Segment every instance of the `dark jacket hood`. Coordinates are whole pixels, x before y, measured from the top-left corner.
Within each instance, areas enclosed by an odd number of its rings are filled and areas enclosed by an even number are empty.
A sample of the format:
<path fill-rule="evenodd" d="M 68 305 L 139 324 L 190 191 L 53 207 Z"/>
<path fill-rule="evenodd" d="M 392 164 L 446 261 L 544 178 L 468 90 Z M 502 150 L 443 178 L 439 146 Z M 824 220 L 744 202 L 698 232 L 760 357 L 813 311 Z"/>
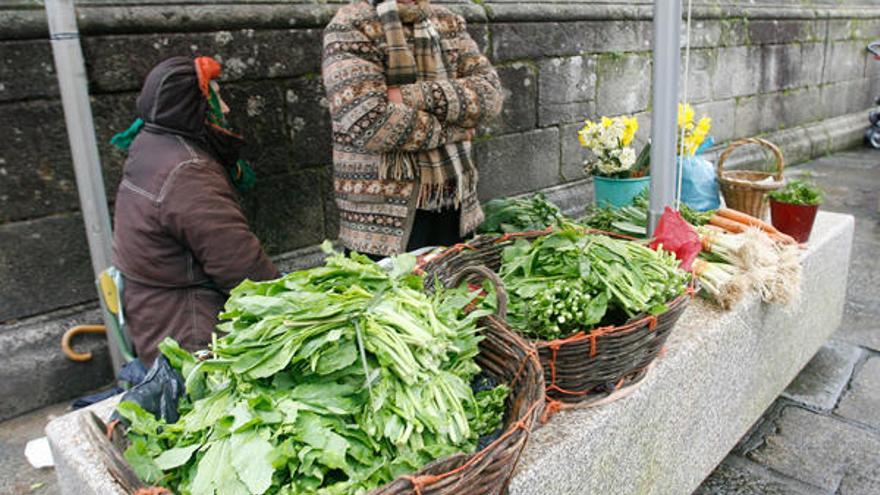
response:
<path fill-rule="evenodd" d="M 138 115 L 147 125 L 147 130 L 165 130 L 199 139 L 205 132 L 205 118 L 208 107 L 208 103 L 199 88 L 197 75 L 193 60 L 186 57 L 173 57 L 162 62 L 152 69 L 146 78 L 140 95 L 137 100 Z"/>

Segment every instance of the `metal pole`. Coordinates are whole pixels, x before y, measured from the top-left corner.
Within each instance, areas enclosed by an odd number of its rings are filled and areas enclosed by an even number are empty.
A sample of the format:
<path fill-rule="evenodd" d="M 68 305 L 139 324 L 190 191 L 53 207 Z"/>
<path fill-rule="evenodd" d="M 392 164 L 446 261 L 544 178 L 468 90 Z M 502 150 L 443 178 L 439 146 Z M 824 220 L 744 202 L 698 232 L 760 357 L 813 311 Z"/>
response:
<path fill-rule="evenodd" d="M 80 202 L 95 278 L 111 264 L 111 226 L 88 92 L 84 59 L 80 43 L 73 0 L 46 0 L 45 4 L 54 59 L 62 101 Z M 107 331 L 108 341 L 114 372 L 118 372 L 124 363 L 115 334 L 111 329 L 109 314 L 102 307 Z"/>
<path fill-rule="evenodd" d="M 676 140 L 680 53 L 681 11 L 680 0 L 654 0 L 653 15 L 653 86 L 652 139 L 650 174 L 651 178 L 648 224 L 648 233 L 652 235 L 657 222 L 665 207 L 673 205 L 676 185 Z"/>

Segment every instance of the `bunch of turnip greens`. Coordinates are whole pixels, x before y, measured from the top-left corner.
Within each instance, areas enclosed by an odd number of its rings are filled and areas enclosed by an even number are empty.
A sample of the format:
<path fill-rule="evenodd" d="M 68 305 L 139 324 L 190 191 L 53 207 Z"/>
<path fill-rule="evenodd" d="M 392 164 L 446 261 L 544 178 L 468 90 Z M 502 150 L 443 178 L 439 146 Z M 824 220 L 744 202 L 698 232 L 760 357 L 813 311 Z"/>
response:
<path fill-rule="evenodd" d="M 508 387 L 502 384 L 474 393 L 469 383 L 480 371 L 474 360 L 479 340 L 476 321 L 484 312 L 462 313 L 471 298 L 460 290 L 428 296 L 421 291 L 421 279 L 410 274 L 415 259 L 402 256 L 390 274 L 363 256 L 333 254 L 323 267 L 297 272 L 271 282 L 245 282 L 231 292 L 220 328 L 226 334 L 212 343 L 213 358 L 200 362 L 172 341 L 163 342 L 162 351 L 186 379 L 187 397 L 180 406 L 182 417 L 174 424 L 164 424 L 132 402 L 122 402 L 117 408 L 130 425 L 126 459 L 146 482 L 167 487 L 177 494 L 360 494 L 418 469 L 434 459 L 475 448 L 478 438 L 501 427 Z"/>
<path fill-rule="evenodd" d="M 479 233 L 504 233 L 542 230 L 550 226 L 561 225 L 568 221 L 558 207 L 546 199 L 544 195 L 539 192 L 527 197 L 511 198 L 499 198 L 491 200 L 483 205 L 485 220 L 477 229 Z"/>
<path fill-rule="evenodd" d="M 583 218 L 579 219 L 578 223 L 590 228 L 617 233 L 639 238 L 647 238 L 647 233 L 649 198 L 649 190 L 645 189 L 634 197 L 632 204 L 620 207 L 616 207 L 608 205 L 591 207 Z M 715 210 L 704 212 L 695 210 L 681 202 L 679 211 L 687 222 L 694 226 L 702 226 L 708 222 Z"/>
<path fill-rule="evenodd" d="M 679 262 L 672 253 L 661 250 L 655 251 L 639 243 L 620 240 L 603 235 L 587 234 L 577 229 L 565 229 L 528 241 L 520 239 L 504 249 L 500 272 L 510 297 L 508 315 L 511 326 L 530 338 L 550 340 L 565 337 L 598 324 L 619 323 L 623 321 L 608 321 L 614 314 L 625 320 L 642 313 L 658 314 L 666 310 L 666 303 L 684 292 L 690 274 L 679 269 Z"/>

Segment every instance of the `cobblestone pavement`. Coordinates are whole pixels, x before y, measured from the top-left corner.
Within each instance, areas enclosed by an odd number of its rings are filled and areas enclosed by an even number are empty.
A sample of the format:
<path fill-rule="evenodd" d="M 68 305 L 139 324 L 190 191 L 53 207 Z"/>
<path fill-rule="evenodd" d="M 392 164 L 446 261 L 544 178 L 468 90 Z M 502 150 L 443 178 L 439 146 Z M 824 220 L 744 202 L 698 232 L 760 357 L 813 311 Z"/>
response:
<path fill-rule="evenodd" d="M 811 495 L 818 494 L 859 495 L 880 494 L 880 151 L 863 149 L 837 153 L 791 169 L 787 175 L 794 177 L 808 172 L 828 191 L 824 209 L 853 214 L 857 220 L 843 323 L 831 340 L 825 345 L 727 458 L 693 495 Z"/>
<path fill-rule="evenodd" d="M 864 495 L 880 493 L 880 202 L 880 151 L 855 150 L 834 154 L 791 169 L 790 177 L 810 171 L 828 193 L 825 209 L 856 215 L 855 239 L 844 322 L 832 340 L 815 357 L 728 457 L 693 495 L 814 495 L 819 494 Z M 58 493 L 54 472 L 50 469 L 32 470 L 23 455 L 27 440 L 40 437 L 48 419 L 63 412 L 67 404 L 58 404 L 0 424 L 0 493 L 14 495 L 36 494 L 53 495 Z"/>

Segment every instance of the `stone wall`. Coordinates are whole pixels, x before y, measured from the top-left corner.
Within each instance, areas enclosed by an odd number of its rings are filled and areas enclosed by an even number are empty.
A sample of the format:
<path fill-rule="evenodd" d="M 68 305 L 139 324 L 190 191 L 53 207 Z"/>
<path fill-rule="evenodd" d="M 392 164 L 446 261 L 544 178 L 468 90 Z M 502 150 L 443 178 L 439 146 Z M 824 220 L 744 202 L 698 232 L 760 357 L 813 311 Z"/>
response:
<path fill-rule="evenodd" d="M 321 30 L 340 2 L 282 1 L 273 2 L 221 1 L 120 2 L 93 0 L 78 2 L 78 13 L 108 198 L 113 199 L 125 155 L 107 145 L 108 138 L 131 122 L 140 81 L 156 62 L 173 55 L 211 55 L 224 62 L 224 93 L 233 110 L 233 121 L 251 143 L 246 153 L 260 174 L 257 188 L 243 200 L 251 223 L 268 250 L 276 255 L 305 248 L 337 235 L 336 215 L 330 192 L 330 143 L 328 115 L 320 78 Z M 643 1 L 604 3 L 588 1 L 544 2 L 456 0 L 443 2 L 468 18 L 472 35 L 497 66 L 507 94 L 505 111 L 477 137 L 476 153 L 482 174 L 480 194 L 483 199 L 568 184 L 589 195 L 589 185 L 579 167 L 583 156 L 574 134 L 583 118 L 632 112 L 641 119 L 640 142 L 650 133 L 651 5 Z M 798 2 L 790 0 L 754 7 L 747 1 L 696 3 L 691 39 L 690 102 L 712 117 L 717 141 L 794 128 L 867 109 L 880 91 L 880 71 L 864 49 L 868 39 L 880 38 L 880 2 Z M 31 0 L 6 0 L 0 11 L 0 245 L 0 324 L 91 301 L 95 295 L 43 10 Z M 844 139 L 826 139 L 822 145 L 798 144 L 790 162 L 853 140 L 851 128 Z"/>

